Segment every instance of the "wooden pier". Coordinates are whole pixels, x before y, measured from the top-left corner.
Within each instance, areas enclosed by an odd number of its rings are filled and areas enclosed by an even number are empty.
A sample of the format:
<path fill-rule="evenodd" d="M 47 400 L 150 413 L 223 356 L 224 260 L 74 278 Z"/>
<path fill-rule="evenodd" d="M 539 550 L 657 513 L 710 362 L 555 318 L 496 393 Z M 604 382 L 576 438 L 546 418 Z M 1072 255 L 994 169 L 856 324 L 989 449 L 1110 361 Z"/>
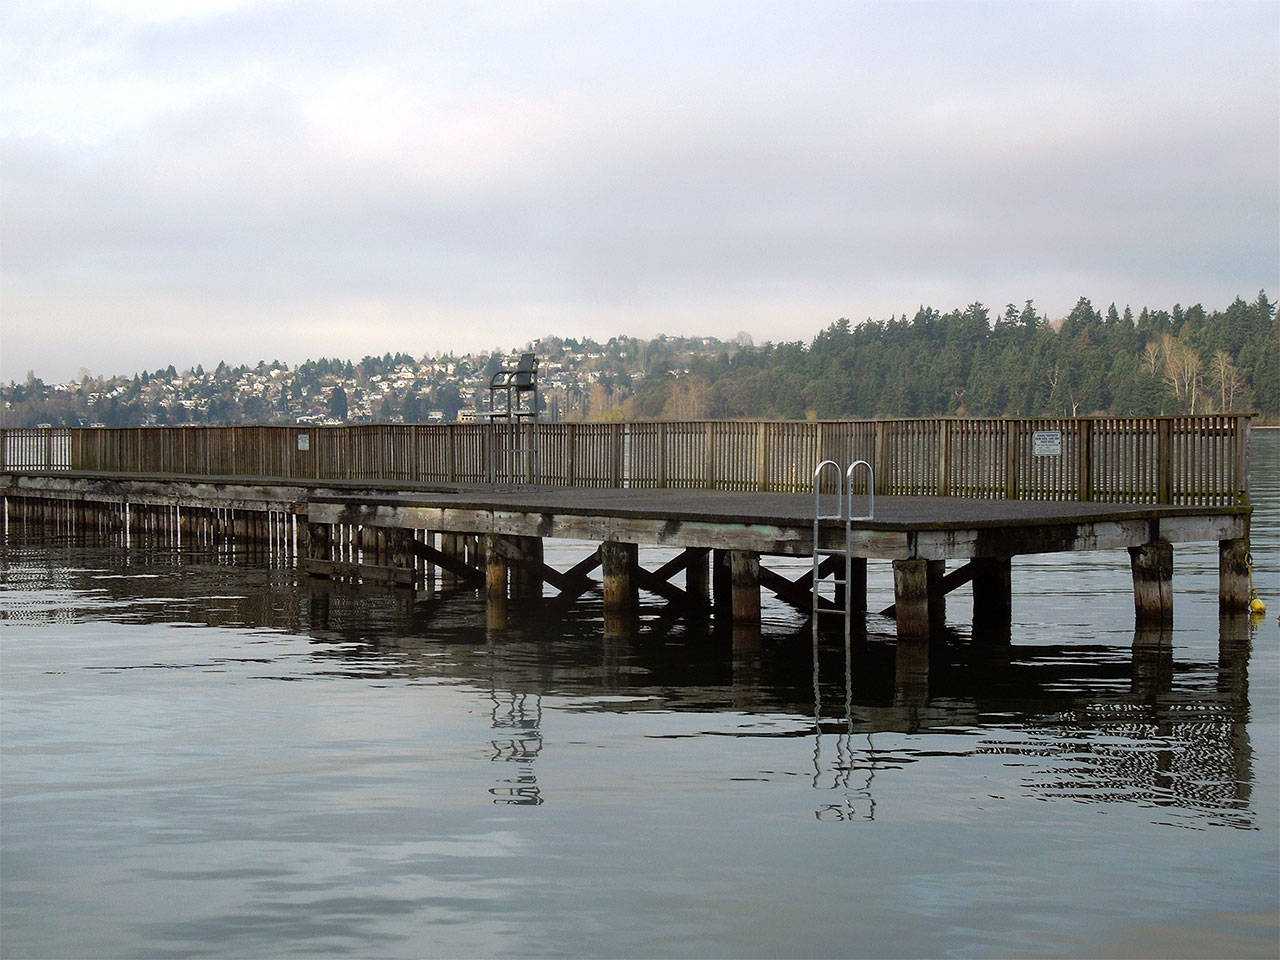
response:
<path fill-rule="evenodd" d="M 805 612 L 835 608 L 865 614 L 867 561 L 892 562 L 895 603 L 883 612 L 895 618 L 899 639 L 924 639 L 946 622 L 946 594 L 971 583 L 975 621 L 986 631 L 1009 624 L 1013 558 L 1019 555 L 1125 549 L 1130 555 L 1137 625 L 1167 625 L 1172 621 L 1174 550 L 1179 543 L 1218 542 L 1221 609 L 1248 608 L 1248 418 L 1206 417 L 1063 421 L 893 421 L 847 424 L 716 424 L 538 425 L 549 447 L 532 445 L 531 461 L 497 473 L 499 435 L 470 428 L 352 428 L 323 435 L 326 468 L 308 430 L 276 427 L 0 432 L 6 530 L 25 523 L 64 532 L 121 529 L 178 543 L 233 543 L 292 555 L 309 575 L 393 587 L 482 589 L 497 623 L 510 602 L 550 594 L 568 602 L 595 588 L 603 593 L 607 624 L 632 616 L 640 589 L 656 595 L 681 611 L 710 614 L 735 624 L 758 624 L 762 589 Z M 821 452 L 847 463 L 864 451 L 874 464 L 875 516 L 849 525 L 823 519 L 814 531 L 813 462 L 785 462 Z M 792 580 L 769 567 L 770 557 L 812 557 L 820 579 L 837 571 L 836 595 L 815 595 L 813 572 Z M 598 544 L 567 571 L 546 564 L 542 546 L 547 537 Z M 677 556 L 650 571 L 638 562 L 639 546 L 676 548 Z M 491 473 L 485 482 L 446 482 L 437 476 L 474 470 Z M 601 442 L 578 448 L 579 433 L 593 434 Z M 854 488 L 854 499 L 862 503 L 873 490 Z M 573 451 L 598 458 L 588 469 Z M 679 439 L 698 435 L 704 443 L 681 446 Z"/>

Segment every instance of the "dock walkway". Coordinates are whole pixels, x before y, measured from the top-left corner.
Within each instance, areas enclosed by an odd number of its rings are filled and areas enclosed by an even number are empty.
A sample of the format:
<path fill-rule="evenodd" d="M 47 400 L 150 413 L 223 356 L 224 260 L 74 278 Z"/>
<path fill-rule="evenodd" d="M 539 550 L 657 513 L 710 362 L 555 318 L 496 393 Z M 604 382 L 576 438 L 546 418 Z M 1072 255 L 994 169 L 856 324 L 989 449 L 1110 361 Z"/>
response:
<path fill-rule="evenodd" d="M 583 488 L 518 484 L 472 484 L 59 471 L 0 474 L 7 521 L 49 520 L 50 503 L 86 523 L 96 509 L 159 512 L 153 527 L 180 537 L 223 536 L 248 542 L 266 535 L 262 524 L 286 522 L 310 575 L 413 586 L 426 575 L 484 589 L 492 605 L 553 589 L 569 599 L 600 585 L 608 612 L 632 609 L 641 588 L 677 604 L 708 607 L 737 623 L 758 621 L 762 586 L 803 610 L 812 603 L 812 574 L 791 581 L 760 563 L 763 556 L 812 556 L 814 501 L 811 494 L 646 488 Z M 893 561 L 897 634 L 904 639 L 928 636 L 945 618 L 945 594 L 972 582 L 976 618 L 1008 623 L 1012 557 L 1029 554 L 1125 549 L 1130 553 L 1137 623 L 1171 624 L 1173 549 L 1179 543 L 1218 541 L 1220 554 L 1220 602 L 1224 610 L 1245 609 L 1247 601 L 1249 505 L 1127 504 L 1055 500 L 1012 500 L 880 495 L 875 498 L 875 518 L 855 521 L 847 544 L 851 562 L 844 600 L 854 611 L 866 611 L 866 560 Z M 569 571 L 554 570 L 543 562 L 543 538 L 587 540 L 601 547 Z M 655 571 L 639 566 L 638 546 L 678 547 L 681 554 Z M 839 520 L 822 521 L 820 547 L 843 550 L 846 535 Z M 601 568 L 599 583 L 586 575 Z"/>

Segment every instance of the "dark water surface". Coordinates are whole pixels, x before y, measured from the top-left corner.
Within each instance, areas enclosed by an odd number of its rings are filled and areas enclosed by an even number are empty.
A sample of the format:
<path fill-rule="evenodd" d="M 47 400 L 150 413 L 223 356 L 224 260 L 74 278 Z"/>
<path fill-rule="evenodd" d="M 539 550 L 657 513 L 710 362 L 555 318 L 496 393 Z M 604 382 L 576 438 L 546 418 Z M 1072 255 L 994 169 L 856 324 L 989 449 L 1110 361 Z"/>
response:
<path fill-rule="evenodd" d="M 823 645 L 816 684 L 808 633 L 787 609 L 770 605 L 759 643 L 663 617 L 660 602 L 645 606 L 635 638 L 604 640 L 598 597 L 564 615 L 513 606 L 510 626 L 486 631 L 484 605 L 472 595 L 415 602 L 313 589 L 289 567 L 192 553 L 9 538 L 0 553 L 0 955 L 19 956 L 311 955 L 1002 956 L 1277 956 L 1280 897 L 1280 433 L 1254 433 L 1254 574 L 1271 611 L 1261 624 L 1218 621 L 1216 544 L 1177 548 L 1172 648 L 1135 640 L 1128 559 L 1124 551 L 1015 560 L 1013 645 L 971 636 L 965 591 L 949 598 L 950 642 L 934 647 L 927 665 L 896 653 L 891 622 L 873 616 L 847 661 L 839 638 Z M 889 565 L 871 563 L 872 609 L 891 602 Z M 548 542 L 548 557 L 567 566 L 587 548 Z"/>

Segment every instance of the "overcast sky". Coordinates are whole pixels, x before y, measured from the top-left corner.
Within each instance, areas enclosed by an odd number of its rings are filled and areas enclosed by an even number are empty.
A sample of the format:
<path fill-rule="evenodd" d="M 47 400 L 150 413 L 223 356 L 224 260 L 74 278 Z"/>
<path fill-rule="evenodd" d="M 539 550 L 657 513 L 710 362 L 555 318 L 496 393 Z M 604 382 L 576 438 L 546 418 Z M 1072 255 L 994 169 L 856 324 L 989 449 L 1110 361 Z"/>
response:
<path fill-rule="evenodd" d="M 197 364 L 517 347 L 541 335 L 688 334 L 806 340 L 838 317 L 886 319 L 927 304 L 945 310 L 980 300 L 996 311 L 1029 298 L 1058 317 L 1083 294 L 1097 304 L 1226 306 L 1236 295 L 1280 294 L 1280 4 L 722 2 L 312 2 L 308 0 L 26 0 L 0 5 L 0 312 L 0 380 L 21 379 L 29 368 L 47 380 Z"/>

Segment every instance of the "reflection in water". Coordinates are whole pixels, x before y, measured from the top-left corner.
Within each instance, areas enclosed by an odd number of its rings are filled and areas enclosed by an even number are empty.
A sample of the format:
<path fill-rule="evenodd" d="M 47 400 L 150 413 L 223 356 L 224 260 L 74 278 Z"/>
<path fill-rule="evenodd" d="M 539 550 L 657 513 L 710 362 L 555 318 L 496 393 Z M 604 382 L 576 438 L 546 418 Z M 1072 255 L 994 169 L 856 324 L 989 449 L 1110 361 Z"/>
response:
<path fill-rule="evenodd" d="M 813 661 L 814 668 L 813 685 L 815 729 L 813 759 L 814 772 L 812 783 L 814 789 L 838 793 L 838 801 L 823 801 L 814 811 L 818 820 L 848 822 L 875 819 L 876 803 L 872 787 L 877 767 L 877 758 L 871 729 L 858 736 L 866 738 L 865 750 L 854 745 L 853 662 L 851 638 L 843 639 L 844 681 L 844 730 L 835 734 L 834 755 L 830 771 L 824 771 L 822 751 L 824 736 L 823 729 L 820 670 L 821 658 L 820 650 L 815 646 Z"/>
<path fill-rule="evenodd" d="M 499 624 L 484 618 L 493 607 L 473 592 L 421 596 L 395 591 L 379 594 L 300 577 L 288 566 L 264 567 L 217 555 L 170 551 L 49 550 L 36 546 L 7 548 L 0 562 L 6 588 L 1 615 L 8 622 L 93 619 L 247 627 L 308 635 L 322 676 L 458 680 L 487 689 L 492 702 L 491 759 L 506 768 L 489 792 L 496 804 L 535 805 L 545 802 L 533 765 L 543 750 L 543 697 L 578 699 L 587 710 L 729 712 L 811 718 L 813 788 L 826 794 L 814 811 L 821 820 L 864 821 L 876 818 L 876 777 L 930 757 L 927 738 L 905 746 L 901 735 L 965 734 L 964 747 L 948 737 L 948 754 L 1014 755 L 1033 764 L 1020 778 L 1020 789 L 1041 799 L 1135 803 L 1177 811 L 1206 825 L 1255 826 L 1250 802 L 1251 752 L 1247 730 L 1250 623 L 1246 615 L 1223 618 L 1217 663 L 1179 662 L 1168 630 L 1135 632 L 1131 650 L 1094 644 L 1003 643 L 951 633 L 942 641 L 893 642 L 890 637 L 864 633 L 811 647 L 807 630 L 761 635 L 758 626 L 718 632 L 710 623 L 642 615 L 623 624 L 605 618 L 599 602 L 553 613 L 542 606 L 510 605 Z M 892 734 L 888 747 L 876 748 L 876 737 Z M 795 735 L 752 731 L 751 736 Z"/>
<path fill-rule="evenodd" d="M 507 775 L 498 779 L 497 786 L 489 789 L 496 804 L 536 805 L 543 801 L 532 766 L 543 746 L 540 729 L 542 717 L 541 697 L 537 695 L 506 693 L 501 695 L 496 691 L 490 691 L 493 708 L 491 716 L 494 729 L 509 732 L 511 736 L 491 741 L 493 749 L 492 761 L 513 764 Z"/>

